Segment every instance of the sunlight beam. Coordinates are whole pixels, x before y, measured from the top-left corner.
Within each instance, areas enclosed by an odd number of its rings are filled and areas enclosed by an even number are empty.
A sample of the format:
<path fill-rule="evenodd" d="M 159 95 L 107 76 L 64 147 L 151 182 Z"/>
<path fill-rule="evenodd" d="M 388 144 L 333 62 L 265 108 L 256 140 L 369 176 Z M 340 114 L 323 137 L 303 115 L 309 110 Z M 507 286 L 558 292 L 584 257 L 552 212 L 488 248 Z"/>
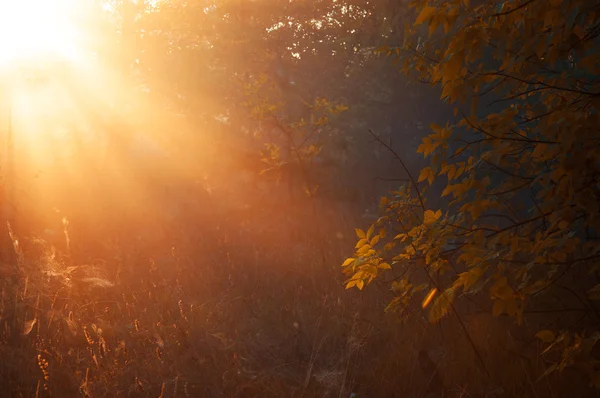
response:
<path fill-rule="evenodd" d="M 72 21 L 75 8 L 75 0 L 3 0 L 0 4 L 0 64 L 6 64 L 18 60 L 30 58 L 42 58 L 58 56 L 70 58 L 76 55 L 76 44 L 77 32 Z"/>

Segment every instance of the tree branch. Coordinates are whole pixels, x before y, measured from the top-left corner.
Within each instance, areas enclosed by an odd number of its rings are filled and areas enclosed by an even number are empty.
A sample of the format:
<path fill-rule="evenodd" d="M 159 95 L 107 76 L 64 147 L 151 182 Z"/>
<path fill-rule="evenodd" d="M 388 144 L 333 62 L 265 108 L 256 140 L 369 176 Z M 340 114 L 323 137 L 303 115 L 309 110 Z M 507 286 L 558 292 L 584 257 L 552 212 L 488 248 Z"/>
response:
<path fill-rule="evenodd" d="M 390 145 L 386 143 L 377 136 L 373 131 L 369 129 L 368 131 L 379 144 L 383 146 L 398 160 L 408 176 L 417 193 L 422 209 L 425 210 L 425 205 L 419 188 L 416 181 L 401 158 L 394 150 Z"/>
<path fill-rule="evenodd" d="M 504 16 L 517 11 L 527 6 L 535 1 L 536 0 L 530 0 L 522 4 L 514 9 L 509 10 L 502 12 L 489 15 L 489 17 L 499 17 Z"/>

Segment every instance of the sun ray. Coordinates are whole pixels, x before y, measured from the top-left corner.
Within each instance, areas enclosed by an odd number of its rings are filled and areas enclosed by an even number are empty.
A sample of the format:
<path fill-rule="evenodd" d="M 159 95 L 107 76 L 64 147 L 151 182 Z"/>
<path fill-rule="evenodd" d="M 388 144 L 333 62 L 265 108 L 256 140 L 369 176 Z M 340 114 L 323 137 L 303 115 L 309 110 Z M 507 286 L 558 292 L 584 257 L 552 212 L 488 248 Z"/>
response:
<path fill-rule="evenodd" d="M 72 57 L 76 56 L 77 48 L 77 32 L 74 24 L 75 0 L 7 0 L 0 2 L 0 63 L 6 63 L 17 59 L 46 57 L 51 56 Z"/>

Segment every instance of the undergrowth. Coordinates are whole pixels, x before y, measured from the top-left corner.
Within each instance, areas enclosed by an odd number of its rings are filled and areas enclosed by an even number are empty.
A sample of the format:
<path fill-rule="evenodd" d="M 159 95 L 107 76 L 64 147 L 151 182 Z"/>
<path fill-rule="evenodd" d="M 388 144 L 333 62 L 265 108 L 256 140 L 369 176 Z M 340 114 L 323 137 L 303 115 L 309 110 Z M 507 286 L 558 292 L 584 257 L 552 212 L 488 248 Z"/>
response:
<path fill-rule="evenodd" d="M 66 223 L 63 243 L 14 237 L 18 266 L 4 265 L 0 285 L 0 377 L 3 397 L 286 397 L 358 397 L 525 396 L 559 391 L 557 382 L 535 380 L 543 366 L 529 363 L 530 356 L 519 357 L 526 346 L 537 352 L 531 340 L 522 344 L 511 334 L 511 323 L 471 312 L 466 322 L 472 338 L 485 357 L 492 378 L 485 377 L 475 364 L 474 355 L 457 320 L 450 319 L 432 327 L 416 307 L 408 320 L 382 310 L 392 294 L 381 283 L 380 288 L 361 293 L 345 290 L 338 266 L 353 238 L 351 226 L 362 223 L 351 211 L 323 203 L 316 215 L 303 205 L 263 211 L 240 209 L 196 229 L 172 226 L 171 236 L 142 234 L 120 242 L 112 240 L 102 252 L 96 243 L 69 231 Z M 519 366 L 506 366 L 508 361 Z"/>

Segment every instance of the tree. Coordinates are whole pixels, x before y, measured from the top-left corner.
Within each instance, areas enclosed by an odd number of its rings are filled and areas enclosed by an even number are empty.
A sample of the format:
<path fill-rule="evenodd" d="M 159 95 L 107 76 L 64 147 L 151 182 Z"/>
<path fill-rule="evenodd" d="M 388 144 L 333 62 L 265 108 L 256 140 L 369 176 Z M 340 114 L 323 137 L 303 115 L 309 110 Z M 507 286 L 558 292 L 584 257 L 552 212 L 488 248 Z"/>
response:
<path fill-rule="evenodd" d="M 484 2 L 463 0 L 433 1 L 414 1 L 414 23 L 407 27 L 404 45 L 384 46 L 378 50 L 398 60 L 407 75 L 441 89 L 441 99 L 454 106 L 459 122 L 430 126 L 432 133 L 422 141 L 418 151 L 431 162 L 404 186 L 381 199 L 382 217 L 365 231 L 357 228 L 358 241 L 355 254 L 343 263 L 344 271 L 351 276 L 346 286 L 362 288 L 385 272 L 394 273 L 393 290 L 397 293 L 388 308 L 406 311 L 412 298 L 421 297 L 423 307 L 429 307 L 429 321 L 436 322 L 450 312 L 458 316 L 458 296 L 487 296 L 493 315 L 507 314 L 521 325 L 525 311 L 544 301 L 544 295 L 562 286 L 573 291 L 588 290 L 588 297 L 581 297 L 589 316 L 575 325 L 558 325 L 558 331 L 541 330 L 537 336 L 552 349 L 562 347 L 562 355 L 547 371 L 561 370 L 577 358 L 597 387 L 600 374 L 590 353 L 598 337 L 600 324 L 593 301 L 600 290 L 596 275 L 600 262 L 600 160 L 598 156 L 598 133 L 600 101 L 600 7 L 581 0 L 557 1 L 515 0 Z M 448 180 L 442 196 L 449 199 L 440 209 L 428 205 L 427 189 L 440 177 Z M 584 271 L 589 277 L 576 277 Z"/>

